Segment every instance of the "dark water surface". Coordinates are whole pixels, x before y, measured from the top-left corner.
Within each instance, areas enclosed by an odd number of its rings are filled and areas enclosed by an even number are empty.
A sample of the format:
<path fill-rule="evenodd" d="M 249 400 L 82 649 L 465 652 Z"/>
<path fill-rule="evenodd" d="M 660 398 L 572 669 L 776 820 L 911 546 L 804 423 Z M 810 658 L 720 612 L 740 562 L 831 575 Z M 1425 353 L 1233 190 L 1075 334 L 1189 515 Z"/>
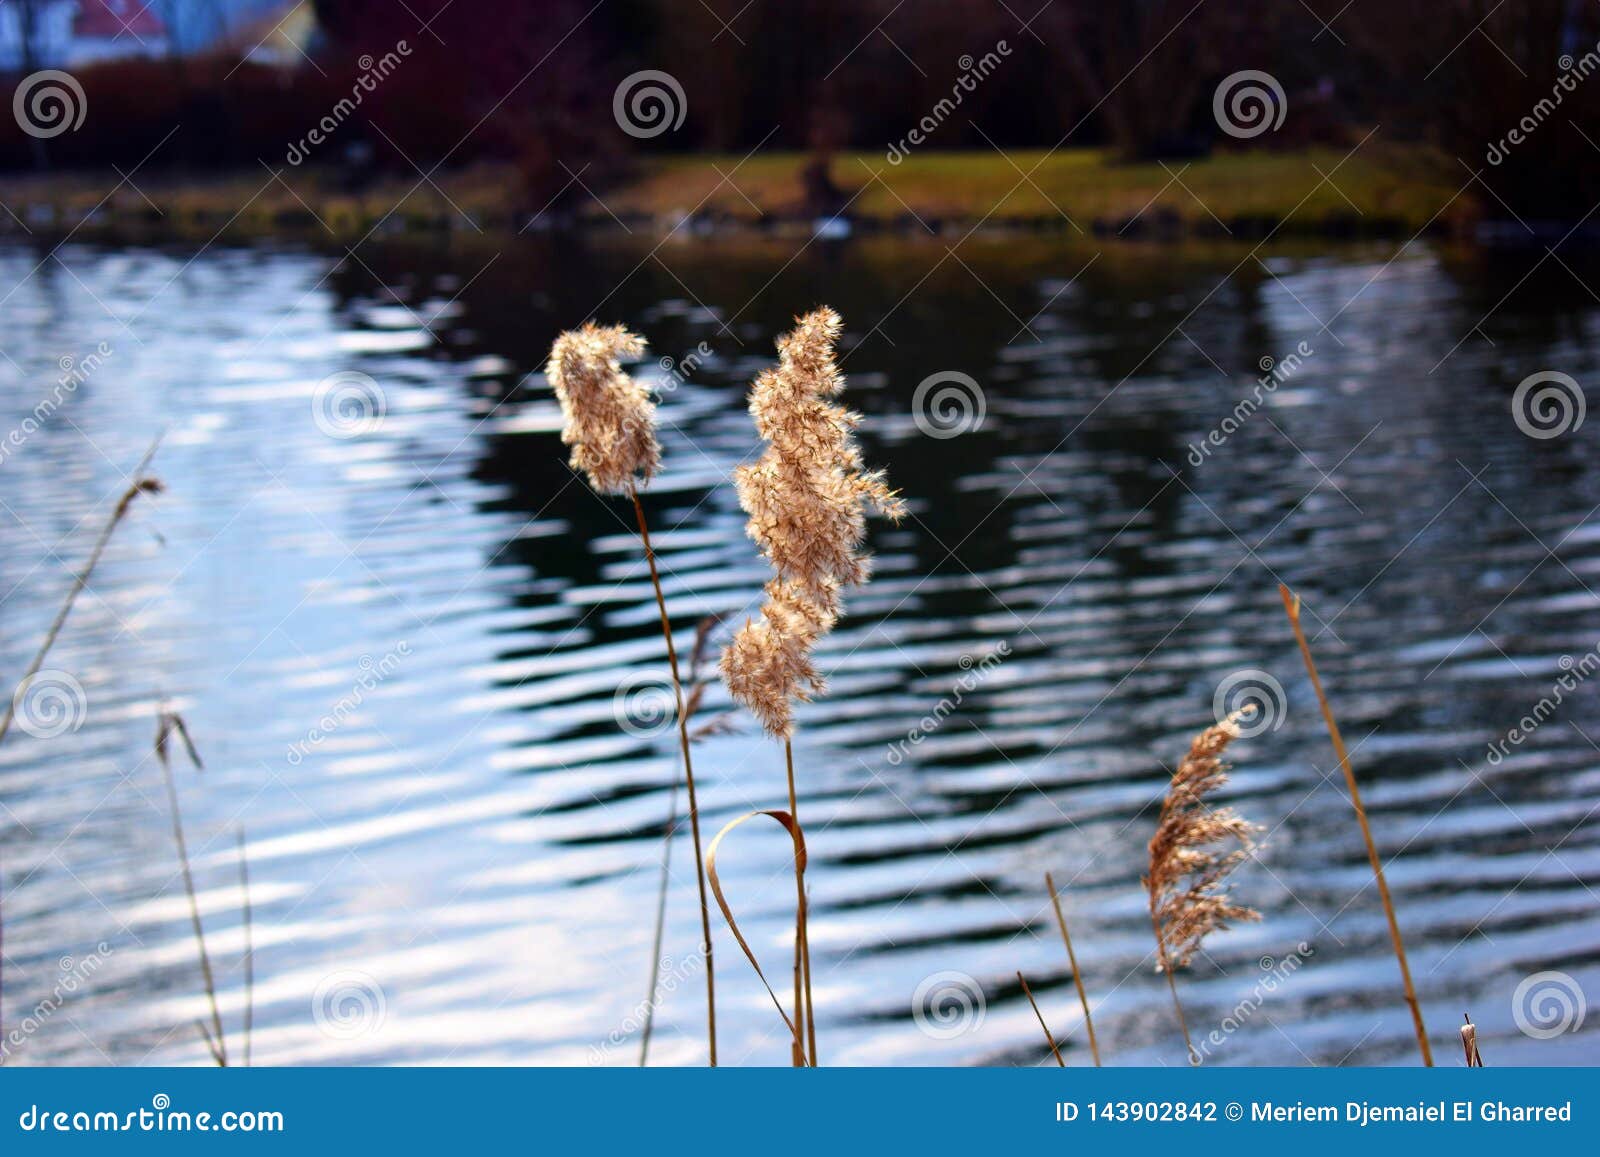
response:
<path fill-rule="evenodd" d="M 1457 1064 L 1456 1025 L 1471 1011 L 1489 1064 L 1594 1061 L 1600 1010 L 1576 1033 L 1529 1035 L 1532 1030 L 1600 997 L 1600 708 L 1590 680 L 1600 639 L 1600 420 L 1548 439 L 1526 435 L 1512 414 L 1516 385 L 1539 370 L 1600 382 L 1600 278 L 1574 261 L 1487 257 L 1415 245 L 1301 250 L 1150 248 L 1034 240 L 799 242 L 526 240 L 440 248 L 371 241 L 351 257 L 284 248 L 9 248 L 0 253 L 5 459 L 0 466 L 0 662 L 12 687 L 150 437 L 168 430 L 154 467 L 170 492 L 135 504 L 46 665 L 56 684 L 0 747 L 4 1019 L 12 1063 L 204 1063 L 202 985 L 151 735 L 163 697 L 184 714 L 208 766 L 177 780 L 233 1055 L 245 1002 L 235 829 L 249 834 L 257 1063 L 634 1063 L 676 744 L 661 722 L 663 648 L 629 510 L 570 475 L 541 361 L 555 333 L 590 316 L 629 323 L 653 345 L 639 372 L 662 381 L 666 471 L 646 496 L 683 650 L 705 613 L 746 614 L 765 577 L 725 477 L 757 447 L 742 395 L 792 314 L 826 300 L 846 317 L 848 400 L 867 415 L 862 442 L 909 500 L 912 518 L 873 531 L 879 571 L 822 650 L 831 693 L 804 711 L 796 755 L 811 853 L 815 986 L 823 1063 L 1016 1064 L 1047 1058 L 1014 972 L 1024 970 L 1072 1064 L 1089 1063 L 1085 1033 L 1042 875 L 1059 881 L 1107 1063 L 1184 1063 L 1138 880 L 1164 781 L 1224 687 L 1266 687 L 1273 727 L 1237 743 L 1229 800 L 1269 832 L 1237 888 L 1266 918 L 1214 938 L 1179 984 L 1191 1026 L 1216 1064 L 1412 1063 L 1417 1052 L 1364 849 L 1276 589 L 1295 586 L 1370 807 L 1439 1058 Z M 705 1047 L 691 852 L 679 832 L 653 1062 L 697 1063 Z M 781 993 L 793 896 L 783 835 L 750 824 L 722 852 L 729 895 Z M 697 748 L 707 835 L 745 810 L 783 803 L 782 754 L 747 723 Z M 725 1063 L 786 1063 L 782 1025 L 718 919 L 721 1046 Z M 932 437 L 915 418 L 917 386 L 936 373 L 966 374 L 982 393 L 982 422 L 957 437 Z M 1264 361 L 1294 354 L 1299 367 L 1205 454 L 1191 450 L 1248 398 Z M 1520 743 L 1504 742 L 1566 672 L 1573 683 Z M 28 430 L 24 419 L 93 353 L 99 362 Z"/>

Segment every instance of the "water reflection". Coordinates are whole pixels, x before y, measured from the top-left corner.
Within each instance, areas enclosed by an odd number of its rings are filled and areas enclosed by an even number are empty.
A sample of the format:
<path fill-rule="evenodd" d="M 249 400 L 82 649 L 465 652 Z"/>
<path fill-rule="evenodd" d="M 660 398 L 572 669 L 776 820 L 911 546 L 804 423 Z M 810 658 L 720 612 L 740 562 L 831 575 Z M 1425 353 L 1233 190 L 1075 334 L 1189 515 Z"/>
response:
<path fill-rule="evenodd" d="M 873 537 L 879 567 L 823 653 L 831 694 L 804 714 L 797 752 L 810 842 L 819 1034 L 827 1063 L 1036 1063 L 1044 1051 L 1013 974 L 1022 968 L 1074 1064 L 1087 1058 L 1074 992 L 1042 883 L 1048 869 L 1062 886 L 1104 1054 L 1115 1063 L 1182 1062 L 1137 883 L 1162 781 L 1230 674 L 1260 669 L 1285 688 L 1283 726 L 1238 745 L 1232 801 L 1272 833 L 1238 888 L 1268 919 L 1215 940 L 1183 987 L 1192 1027 L 1206 1034 L 1303 942 L 1308 963 L 1211 1053 L 1214 1063 L 1410 1062 L 1415 1048 L 1365 857 L 1275 592 L 1280 579 L 1297 588 L 1367 794 L 1438 1050 L 1468 1008 L 1497 1063 L 1583 1063 L 1594 1030 L 1538 1041 L 1517 1030 L 1510 996 L 1523 976 L 1554 968 L 1596 993 L 1600 709 L 1586 686 L 1497 764 L 1486 753 L 1600 637 L 1593 427 L 1537 441 L 1511 420 L 1513 388 L 1541 368 L 1593 378 L 1596 315 L 1587 270 L 1413 246 L 1317 250 L 1069 245 L 1027 237 L 944 243 L 642 242 L 535 238 L 502 247 L 384 242 L 343 258 L 290 249 L 9 249 L 0 257 L 6 422 L 18 426 L 73 359 L 106 343 L 112 353 L 0 466 L 5 669 L 20 671 L 147 438 L 167 427 L 157 469 L 171 492 L 122 529 L 50 662 L 82 683 L 89 708 L 82 729 L 47 740 L 14 733 L 0 750 L 6 1028 L 56 989 L 64 962 L 106 949 L 94 975 L 11 1049 L 16 1063 L 201 1063 L 199 975 L 149 741 L 163 697 L 185 713 L 209 766 L 180 784 L 229 1025 L 245 1001 L 233 833 L 248 831 L 255 911 L 258 1061 L 633 1063 L 673 761 L 671 738 L 618 727 L 616 687 L 660 672 L 660 638 L 629 518 L 569 474 L 540 364 L 555 333 L 588 317 L 627 321 L 653 343 L 642 372 L 662 380 L 666 471 L 647 499 L 683 644 L 705 613 L 747 614 L 764 577 L 725 476 L 757 447 L 742 394 L 794 313 L 826 300 L 847 318 L 849 401 L 868 415 L 862 442 L 912 503 L 912 518 Z M 686 838 L 673 849 L 667 976 L 652 1054 L 662 1064 L 702 1057 L 694 884 Z M 708 826 L 782 799 L 781 756 L 749 728 L 707 741 L 699 756 Z M 790 901 L 783 841 L 741 831 L 723 870 L 756 949 L 781 967 Z M 719 1015 L 728 1062 L 785 1063 L 782 1025 L 724 935 Z M 929 438 L 913 418 L 915 388 L 934 373 L 964 373 L 982 388 L 984 421 L 958 438 Z M 321 382 L 354 371 L 379 383 L 384 414 L 348 438 L 313 419 Z M 969 976 L 976 1002 L 957 1033 L 912 1011 L 930 976 Z M 1196 464 L 1190 453 L 1289 354 L 1302 363 Z M 960 709 L 921 724 L 959 687 Z"/>

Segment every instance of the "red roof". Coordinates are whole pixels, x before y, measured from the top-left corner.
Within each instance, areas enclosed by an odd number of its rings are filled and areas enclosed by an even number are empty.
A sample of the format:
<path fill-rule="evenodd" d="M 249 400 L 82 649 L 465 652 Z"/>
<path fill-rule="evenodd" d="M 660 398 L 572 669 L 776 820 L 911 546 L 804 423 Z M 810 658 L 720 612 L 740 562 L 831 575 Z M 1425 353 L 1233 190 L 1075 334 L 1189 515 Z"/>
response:
<path fill-rule="evenodd" d="M 74 21 L 74 36 L 81 38 L 124 38 L 131 44 L 138 44 L 137 38 L 165 37 L 166 33 L 164 24 L 154 9 L 156 0 L 83 0 Z"/>

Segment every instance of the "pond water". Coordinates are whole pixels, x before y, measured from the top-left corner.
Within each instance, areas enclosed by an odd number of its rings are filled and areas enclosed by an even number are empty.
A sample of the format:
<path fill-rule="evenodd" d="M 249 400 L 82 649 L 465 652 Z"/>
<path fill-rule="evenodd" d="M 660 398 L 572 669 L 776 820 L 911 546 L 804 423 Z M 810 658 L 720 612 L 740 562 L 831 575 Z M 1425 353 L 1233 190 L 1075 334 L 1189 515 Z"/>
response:
<path fill-rule="evenodd" d="M 46 663 L 67 727 L 42 705 L 0 745 L 0 963 L 9 1064 L 205 1064 L 203 986 L 152 736 L 163 700 L 184 716 L 206 768 L 175 773 L 230 1053 L 240 1060 L 247 989 L 236 841 L 249 850 L 255 1063 L 636 1063 L 677 744 L 658 716 L 665 654 L 628 507 L 596 496 L 568 470 L 541 361 L 556 332 L 592 316 L 636 327 L 653 347 L 637 371 L 661 384 L 665 471 L 645 495 L 681 650 L 706 614 L 743 621 L 765 578 L 726 475 L 759 448 L 742 397 L 793 314 L 826 300 L 846 317 L 847 400 L 866 415 L 861 441 L 910 503 L 910 518 L 872 531 L 877 575 L 821 650 L 830 692 L 803 710 L 795 753 L 809 846 L 817 1029 L 823 1064 L 1051 1064 L 1015 973 L 1024 972 L 1071 1065 L 1090 1063 L 1082 1017 L 1042 878 L 1057 879 L 1107 1064 L 1184 1064 L 1182 1047 L 1139 879 L 1165 779 L 1228 688 L 1266 687 L 1272 726 L 1235 744 L 1227 800 L 1267 830 L 1236 891 L 1265 918 L 1214 937 L 1178 983 L 1191 1028 L 1215 1064 L 1414 1063 L 1417 1049 L 1362 841 L 1276 587 L 1293 586 L 1365 793 L 1438 1059 L 1459 1064 L 1456 1028 L 1470 1011 L 1488 1064 L 1594 1061 L 1600 1011 L 1575 1032 L 1544 1033 L 1600 994 L 1600 704 L 1587 680 L 1600 658 L 1600 422 L 1532 438 L 1513 412 L 1517 383 L 1542 370 L 1597 382 L 1600 306 L 1585 265 L 1427 246 L 1155 247 L 1044 239 L 793 241 L 524 238 L 511 242 L 369 242 L 352 254 L 293 247 L 19 246 L 0 251 L 5 457 L 0 466 L 0 663 L 13 687 L 151 437 L 165 494 L 135 502 Z M 682 825 L 674 841 L 652 1064 L 703 1062 L 703 991 L 691 851 Z M 720 856 L 731 903 L 782 994 L 794 897 L 783 834 L 747 824 Z M 707 836 L 746 810 L 784 804 L 782 752 L 738 718 L 695 750 Z M 719 917 L 715 921 L 722 1062 L 787 1064 L 785 1030 Z"/>

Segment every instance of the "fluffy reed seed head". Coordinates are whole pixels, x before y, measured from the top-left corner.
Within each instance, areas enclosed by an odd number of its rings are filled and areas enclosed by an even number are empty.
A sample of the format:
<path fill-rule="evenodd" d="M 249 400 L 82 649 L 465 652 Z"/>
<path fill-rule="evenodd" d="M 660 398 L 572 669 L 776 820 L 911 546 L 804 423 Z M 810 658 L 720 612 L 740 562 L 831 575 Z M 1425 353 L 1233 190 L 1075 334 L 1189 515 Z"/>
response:
<path fill-rule="evenodd" d="M 847 587 L 867 581 L 870 566 L 859 550 L 866 536 L 866 514 L 872 509 L 896 521 L 904 515 L 904 504 L 888 486 L 882 471 L 866 471 L 852 433 L 862 417 L 831 400 L 845 385 L 833 353 L 843 322 L 831 308 L 823 307 L 798 319 L 796 329 L 778 340 L 779 365 L 760 374 L 753 386 L 749 406 L 758 432 L 769 444 L 758 462 L 738 468 L 733 475 L 741 506 L 749 514 L 748 531 L 779 576 L 818 589 L 831 577 Z"/>
<path fill-rule="evenodd" d="M 655 407 L 646 389 L 621 370 L 619 358 L 640 356 L 647 346 L 642 338 L 621 326 L 600 326 L 591 321 L 578 329 L 562 333 L 552 346 L 546 373 L 560 403 L 565 422 L 561 440 L 572 448 L 570 467 L 587 474 L 593 488 L 603 493 L 623 493 L 634 485 L 648 481 L 660 467 L 660 450 L 655 431 Z"/>
<path fill-rule="evenodd" d="M 1253 853 L 1258 827 L 1246 821 L 1233 808 L 1213 808 L 1204 797 L 1227 783 L 1226 766 L 1220 758 L 1229 743 L 1240 735 L 1239 720 L 1257 709 L 1250 705 L 1198 734 L 1173 776 L 1161 809 L 1157 829 L 1149 844 L 1149 874 L 1144 878 L 1159 942 L 1158 970 L 1186 968 L 1205 937 L 1212 931 L 1226 928 L 1230 922 L 1260 920 L 1260 912 L 1230 900 L 1225 882 L 1230 873 Z M 1239 842 L 1239 848 L 1225 854 L 1213 847 L 1231 839 Z"/>
<path fill-rule="evenodd" d="M 769 734 L 783 739 L 793 735 L 793 703 L 807 701 L 824 690 L 825 682 L 815 667 L 812 651 L 817 640 L 831 629 L 837 617 L 835 592 L 832 607 L 816 599 L 798 582 L 774 579 L 764 587 L 766 597 L 758 620 L 748 620 L 723 651 L 721 666 L 731 696 L 750 710 Z"/>
<path fill-rule="evenodd" d="M 809 699 L 824 686 L 810 655 L 816 640 L 831 629 L 840 611 L 840 589 L 868 581 L 870 561 L 861 551 L 869 511 L 898 520 L 906 509 L 881 472 L 866 470 L 853 434 L 862 417 L 833 401 L 845 384 L 833 354 L 843 323 L 834 310 L 824 306 L 798 319 L 795 330 L 778 339 L 779 365 L 757 376 L 748 405 L 759 434 L 769 444 L 759 461 L 736 469 L 733 478 L 741 506 L 748 514 L 748 532 L 777 574 L 768 586 L 760 620 L 748 620 L 722 655 L 722 671 L 733 698 L 749 708 L 774 737 L 789 738 L 793 729 L 792 703 Z"/>

